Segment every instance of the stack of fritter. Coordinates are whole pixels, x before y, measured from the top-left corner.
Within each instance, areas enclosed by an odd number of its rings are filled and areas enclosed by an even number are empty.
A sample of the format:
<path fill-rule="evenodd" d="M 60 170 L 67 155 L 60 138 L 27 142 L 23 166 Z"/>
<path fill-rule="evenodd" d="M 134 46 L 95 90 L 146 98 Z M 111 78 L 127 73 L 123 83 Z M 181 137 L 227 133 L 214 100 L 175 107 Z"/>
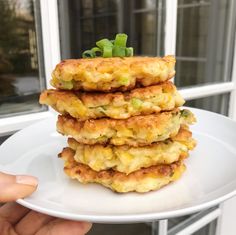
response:
<path fill-rule="evenodd" d="M 98 58 L 88 59 L 66 60 L 57 65 L 52 75 L 51 83 L 56 89 L 47 90 L 42 93 L 40 99 L 41 104 L 48 104 L 62 115 L 58 115 L 57 128 L 58 132 L 69 137 L 68 146 L 58 155 L 65 161 L 64 170 L 69 177 L 78 180 L 82 183 L 99 183 L 118 192 L 127 192 L 131 191 L 144 192 L 158 189 L 179 178 L 185 170 L 183 160 L 188 156 L 188 152 L 196 146 L 188 127 L 195 121 L 194 115 L 188 110 L 180 110 L 179 108 L 184 102 L 173 83 L 168 80 L 174 76 L 175 57 L 167 56 L 162 58 L 151 57 Z"/>

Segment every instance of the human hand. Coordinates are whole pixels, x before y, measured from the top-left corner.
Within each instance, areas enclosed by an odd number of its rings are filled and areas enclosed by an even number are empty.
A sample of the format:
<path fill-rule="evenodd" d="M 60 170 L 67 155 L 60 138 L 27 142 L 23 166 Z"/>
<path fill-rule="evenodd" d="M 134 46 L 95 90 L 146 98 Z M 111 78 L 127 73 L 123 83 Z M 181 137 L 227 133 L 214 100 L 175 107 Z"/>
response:
<path fill-rule="evenodd" d="M 87 233 L 91 228 L 91 224 L 87 222 L 82 222 L 66 220 L 53 217 L 30 210 L 14 202 L 16 200 L 30 195 L 36 190 L 38 183 L 36 178 L 31 176 L 15 176 L 3 173 L 0 172 L 0 202 L 8 202 L 0 207 L 0 234 L 3 235 L 69 235 L 83 235 Z"/>

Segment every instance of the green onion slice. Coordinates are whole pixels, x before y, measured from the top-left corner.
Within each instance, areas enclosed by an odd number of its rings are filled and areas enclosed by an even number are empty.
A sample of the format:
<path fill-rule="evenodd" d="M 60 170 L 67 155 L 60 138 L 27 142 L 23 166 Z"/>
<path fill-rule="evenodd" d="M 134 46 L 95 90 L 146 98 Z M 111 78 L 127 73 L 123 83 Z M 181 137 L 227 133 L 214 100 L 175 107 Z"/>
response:
<path fill-rule="evenodd" d="M 131 103 L 134 108 L 137 109 L 141 108 L 141 107 L 143 103 L 140 99 L 134 97 L 134 98 L 131 99 Z"/>
<path fill-rule="evenodd" d="M 130 47 L 125 49 L 126 55 L 128 57 L 132 57 L 133 55 L 133 49 L 134 48 Z"/>
<path fill-rule="evenodd" d="M 101 56 L 102 54 L 102 50 L 99 48 L 97 47 L 92 48 L 91 50 L 94 54 L 96 56 Z"/>
<path fill-rule="evenodd" d="M 114 46 L 126 47 L 127 40 L 128 36 L 125 34 L 117 34 L 114 42 Z"/>
<path fill-rule="evenodd" d="M 104 39 L 100 40 L 97 42 L 96 43 L 97 46 L 101 49 L 102 49 L 106 46 L 107 47 L 111 47 L 114 45 L 107 39 Z"/>
<path fill-rule="evenodd" d="M 105 58 L 113 57 L 112 56 L 112 47 L 108 46 L 104 46 L 103 48 L 103 52 L 102 56 Z"/>
<path fill-rule="evenodd" d="M 85 58 L 94 58 L 95 56 L 94 52 L 91 50 L 87 50 L 83 52 L 82 57 Z"/>
<path fill-rule="evenodd" d="M 134 52 L 132 47 L 126 47 L 127 40 L 128 36 L 127 35 L 123 33 L 120 33 L 116 35 L 115 40 L 102 39 L 96 42 L 96 46 L 98 47 L 94 47 L 90 50 L 87 50 L 82 53 L 82 57 L 85 58 L 93 58 L 101 56 L 105 58 L 114 57 L 129 57 L 133 56 Z"/>
<path fill-rule="evenodd" d="M 126 55 L 126 48 L 125 47 L 115 46 L 114 45 L 112 53 L 113 57 L 125 57 Z"/>

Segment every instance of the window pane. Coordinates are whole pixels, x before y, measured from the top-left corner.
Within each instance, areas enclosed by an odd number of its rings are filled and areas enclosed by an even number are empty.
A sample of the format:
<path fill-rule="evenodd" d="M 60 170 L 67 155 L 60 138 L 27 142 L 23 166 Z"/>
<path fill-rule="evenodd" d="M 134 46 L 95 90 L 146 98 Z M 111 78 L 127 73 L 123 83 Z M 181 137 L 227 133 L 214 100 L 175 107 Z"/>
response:
<path fill-rule="evenodd" d="M 128 1 L 120 0 L 94 0 L 73 0 L 67 1 L 59 0 L 59 17 L 61 40 L 61 44 L 62 58 L 80 58 L 83 51 L 92 47 L 93 47 L 96 41 L 102 38 L 113 38 L 117 32 L 123 32 L 129 34 L 128 45 L 134 46 L 135 54 L 138 55 L 164 55 L 164 42 L 165 0 L 154 1 L 152 0 L 138 1 L 132 0 Z"/>
<path fill-rule="evenodd" d="M 114 36 L 118 31 L 118 26 L 117 17 L 118 19 L 117 8 L 118 6 L 117 1 L 113 0 L 112 1 L 106 0 L 73 0 L 67 1 L 59 0 L 59 17 L 61 40 L 62 59 L 71 58 L 77 58 L 81 57 L 83 51 L 94 47 L 96 41 L 103 38 L 114 38 Z"/>
<path fill-rule="evenodd" d="M 222 95 L 217 95 L 204 98 L 197 99 L 188 101 L 185 103 L 185 106 L 194 107 L 207 110 L 225 115 L 227 116 L 228 114 L 229 99 L 230 95 L 228 94 L 224 94 Z"/>
<path fill-rule="evenodd" d="M 97 14 L 101 14 L 105 13 L 116 12 L 117 10 L 117 6 L 116 1 L 108 0 L 95 0 L 94 3 L 94 13 Z"/>
<path fill-rule="evenodd" d="M 177 56 L 182 57 L 193 57 L 197 59 L 198 57 L 203 58 L 201 57 L 206 57 L 206 52 L 207 42 L 206 44 L 207 36 L 208 26 L 210 18 L 210 3 L 209 5 L 205 5 L 197 7 L 178 8 L 177 23 L 178 21 L 177 30 L 177 41 L 176 52 Z"/>
<path fill-rule="evenodd" d="M 135 30 L 134 34 L 135 48 L 135 53 L 138 54 L 152 55 L 155 56 L 156 52 L 156 37 L 155 30 L 157 22 L 156 13 L 139 13 L 135 14 Z"/>
<path fill-rule="evenodd" d="M 93 0 L 81 0 L 81 5 L 80 12 L 81 16 L 91 16 L 93 13 Z"/>
<path fill-rule="evenodd" d="M 188 1 L 183 0 L 178 2 L 177 29 L 176 56 L 177 58 L 176 77 L 175 81 L 178 86 L 182 87 L 207 83 L 211 83 L 229 81 L 232 62 L 233 41 L 235 29 L 235 13 L 231 18 L 230 10 L 232 10 L 230 3 L 232 1 L 222 0 L 212 0 L 204 1 L 200 0 Z M 229 29 L 230 22 L 233 22 L 233 27 Z"/>
<path fill-rule="evenodd" d="M 0 117 L 10 116 L 22 113 L 28 113 L 41 111 L 47 109 L 43 106 L 39 105 L 38 100 L 40 91 L 45 88 L 45 80 L 42 76 L 44 74 L 41 68 L 42 62 L 38 58 L 40 57 L 38 53 L 37 43 L 40 42 L 40 38 L 35 29 L 41 26 L 35 13 L 35 9 L 39 10 L 38 3 L 31 0 L 6 0 L 8 1 L 0 0 L 0 7 L 1 11 L 0 18 L 0 95 Z"/>
<path fill-rule="evenodd" d="M 187 6 L 191 4 L 200 5 L 198 4 L 202 5 L 206 4 L 210 2 L 210 0 L 199 0 L 201 1 L 197 0 L 178 0 L 179 5 L 183 5 Z"/>
<path fill-rule="evenodd" d="M 136 55 L 159 56 L 164 56 L 164 45 L 165 23 L 165 1 L 160 0 L 158 1 L 144 0 L 142 1 L 132 1 L 136 4 L 131 5 L 130 11 L 131 13 L 129 14 L 131 18 L 130 30 L 131 44 L 134 48 Z M 140 8 L 142 9 L 133 9 L 133 7 Z"/>
<path fill-rule="evenodd" d="M 156 7 L 156 2 L 158 1 L 154 0 L 136 0 L 134 1 L 135 3 L 135 8 L 137 9 L 141 9 L 145 8 L 152 9 Z"/>
<path fill-rule="evenodd" d="M 176 75 L 175 84 L 179 87 L 185 85 L 183 86 L 188 86 L 200 84 L 206 82 L 204 77 L 206 65 L 204 62 L 192 61 L 185 61 L 177 60 L 176 69 Z M 211 78 L 207 78 L 208 82 L 208 84 L 211 80 Z"/>

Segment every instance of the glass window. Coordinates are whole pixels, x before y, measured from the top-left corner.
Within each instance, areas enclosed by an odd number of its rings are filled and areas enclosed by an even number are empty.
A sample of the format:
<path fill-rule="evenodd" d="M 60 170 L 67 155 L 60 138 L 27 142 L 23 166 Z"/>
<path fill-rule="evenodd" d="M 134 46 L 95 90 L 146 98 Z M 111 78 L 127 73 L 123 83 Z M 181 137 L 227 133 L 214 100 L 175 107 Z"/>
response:
<path fill-rule="evenodd" d="M 155 0 L 135 0 L 134 3 L 135 10 L 136 9 L 150 9 L 154 10 L 157 6 L 157 1 Z"/>
<path fill-rule="evenodd" d="M 110 1 L 106 0 L 98 0 L 94 1 L 90 0 L 86 1 L 78 0 L 73 0 L 67 1 L 59 0 L 59 17 L 61 40 L 61 44 L 62 58 L 79 58 L 84 50 L 89 49 L 94 46 L 94 43 L 98 40 L 105 37 L 109 38 L 113 38 L 117 32 L 123 32 L 129 34 L 128 44 L 133 46 L 136 55 L 164 55 L 164 28 L 165 10 L 164 12 L 165 1 L 161 0 L 157 1 L 150 0 L 134 1 L 114 0 Z"/>
<path fill-rule="evenodd" d="M 185 103 L 185 106 L 194 107 L 207 110 L 225 115 L 227 116 L 228 114 L 229 99 L 230 95 L 228 94 L 223 94 L 221 95 L 217 95 L 203 98 L 192 100 L 190 100 Z"/>
<path fill-rule="evenodd" d="M 175 83 L 177 87 L 188 86 L 192 86 L 194 82 L 196 85 L 202 83 L 201 81 L 203 81 L 205 73 L 205 62 L 200 61 L 196 61 L 180 60 L 177 59 L 176 68 L 176 72 Z M 200 79 L 199 81 L 197 80 Z"/>
<path fill-rule="evenodd" d="M 230 21 L 234 22 L 235 18 L 234 16 L 230 17 L 230 1 L 226 0 L 211 0 L 206 1 L 198 0 L 191 1 L 182 0 L 178 1 L 177 24 L 177 30 L 176 53 L 177 60 L 176 71 L 176 76 L 175 83 L 181 87 L 210 83 L 229 81 L 230 79 L 230 75 L 231 61 L 229 64 L 229 59 L 232 58 L 234 31 L 235 31 L 235 25 L 233 28 L 233 32 L 230 28 Z"/>
<path fill-rule="evenodd" d="M 139 54 L 144 53 L 142 54 L 149 55 L 155 55 L 156 53 L 156 42 L 157 38 L 156 37 L 155 30 L 157 26 L 157 20 L 156 13 L 150 12 L 146 12 L 144 13 L 136 13 L 134 17 L 135 24 L 134 37 L 136 48 L 135 52 Z"/>
<path fill-rule="evenodd" d="M 184 4 L 187 5 L 191 5 L 192 4 L 197 5 L 202 4 L 200 5 L 207 4 L 211 1 L 209 0 L 199 0 L 201 1 L 197 0 L 178 0 L 180 5 Z"/>
<path fill-rule="evenodd" d="M 45 82 L 42 57 L 42 49 L 37 47 L 42 44 L 41 39 L 39 34 L 40 26 L 39 16 L 35 12 L 39 13 L 39 5 L 38 1 L 28 0 L 0 0 L 0 7 L 1 11 L 0 18 L 0 94 L 0 117 L 10 116 L 19 114 L 36 112 L 45 110 L 47 108 L 38 104 L 39 95 L 40 91 L 45 88 Z"/>
<path fill-rule="evenodd" d="M 101 0 L 73 0 L 67 1 L 59 0 L 59 12 L 60 16 L 59 19 L 60 25 L 61 43 L 62 59 L 71 58 L 79 58 L 84 50 L 94 47 L 94 43 L 98 40 L 105 37 L 109 38 L 113 38 L 118 31 L 118 17 L 117 8 L 118 6 L 117 1 Z M 64 9 L 68 9 L 67 11 Z"/>

